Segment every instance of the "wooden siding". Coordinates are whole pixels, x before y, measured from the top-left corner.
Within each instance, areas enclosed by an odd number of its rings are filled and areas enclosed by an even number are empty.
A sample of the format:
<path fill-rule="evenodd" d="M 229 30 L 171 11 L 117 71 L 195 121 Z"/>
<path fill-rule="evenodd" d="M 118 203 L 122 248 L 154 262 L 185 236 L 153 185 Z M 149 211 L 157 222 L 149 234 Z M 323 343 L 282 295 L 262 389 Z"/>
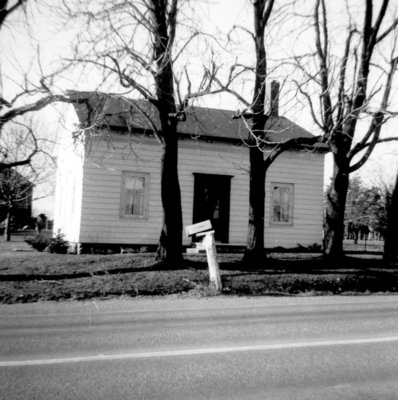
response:
<path fill-rule="evenodd" d="M 297 245 L 308 246 L 316 243 L 320 245 L 322 241 L 323 207 L 323 188 L 324 166 L 324 156 L 307 152 L 286 152 L 279 157 L 275 163 L 271 166 L 267 176 L 266 183 L 265 224 L 265 247 L 271 248 L 279 246 L 284 247 L 296 247 Z M 271 196 L 271 187 L 272 183 L 294 183 L 293 215 L 293 225 L 287 226 L 272 224 Z"/>
<path fill-rule="evenodd" d="M 155 244 L 160 233 L 162 217 L 162 211 L 160 199 L 160 147 L 154 141 L 144 137 L 136 137 L 128 144 L 125 136 L 115 134 L 111 142 L 107 143 L 100 136 L 93 140 L 87 153 L 87 157 L 84 167 L 81 242 L 96 243 L 129 244 Z M 149 174 L 150 182 L 148 200 L 148 218 L 125 218 L 121 217 L 122 172 L 139 172 Z"/>
<path fill-rule="evenodd" d="M 156 244 L 160 233 L 162 217 L 160 194 L 160 147 L 154 140 L 146 137 L 133 137 L 128 144 L 125 136 L 114 134 L 111 142 L 107 143 L 99 137 L 93 140 L 84 165 L 80 241 L 84 243 L 143 244 Z M 308 245 L 321 242 L 322 235 L 323 155 L 299 152 L 289 152 L 280 156 L 270 169 L 266 184 L 267 191 L 265 209 L 265 223 L 266 247 Z M 192 140 L 182 140 L 179 149 L 179 169 L 184 225 L 192 225 L 194 173 L 232 175 L 231 183 L 230 224 L 229 243 L 239 245 L 245 244 L 247 233 L 248 203 L 248 153 L 246 147 L 216 142 L 212 143 Z M 122 177 L 122 171 L 147 173 L 150 177 L 148 218 L 124 219 L 120 216 Z M 294 183 L 294 226 L 276 226 L 271 224 L 270 189 L 272 183 Z M 184 244 L 189 244 L 192 240 L 184 237 Z"/>

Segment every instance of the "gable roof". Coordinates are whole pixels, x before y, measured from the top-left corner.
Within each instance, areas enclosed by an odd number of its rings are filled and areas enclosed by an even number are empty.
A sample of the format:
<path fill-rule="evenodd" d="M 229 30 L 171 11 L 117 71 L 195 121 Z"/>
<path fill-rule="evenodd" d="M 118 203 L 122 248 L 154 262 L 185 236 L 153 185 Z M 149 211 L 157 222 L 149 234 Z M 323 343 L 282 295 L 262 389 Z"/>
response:
<path fill-rule="evenodd" d="M 73 103 L 81 125 L 85 127 L 93 126 L 98 127 L 108 127 L 113 130 L 124 131 L 142 131 L 150 133 L 155 129 L 161 129 L 157 108 L 146 100 L 133 100 L 117 95 L 112 95 L 96 92 L 78 92 L 89 101 L 85 103 Z M 239 141 L 247 140 L 249 132 L 246 122 L 241 119 L 232 119 L 236 112 L 229 110 L 199 107 L 188 107 L 185 111 L 186 121 L 178 123 L 177 129 L 181 136 L 204 140 Z M 279 142 L 300 137 L 309 138 L 314 136 L 309 132 L 285 117 L 271 115 L 268 119 L 266 125 L 266 141 L 273 142 Z"/>

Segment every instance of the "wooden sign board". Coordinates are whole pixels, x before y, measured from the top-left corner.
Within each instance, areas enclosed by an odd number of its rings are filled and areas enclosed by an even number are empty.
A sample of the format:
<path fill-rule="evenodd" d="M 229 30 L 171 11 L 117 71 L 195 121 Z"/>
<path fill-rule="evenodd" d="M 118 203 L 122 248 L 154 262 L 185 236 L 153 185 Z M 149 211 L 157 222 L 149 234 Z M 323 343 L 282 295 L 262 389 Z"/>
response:
<path fill-rule="evenodd" d="M 212 229 L 211 221 L 210 220 L 207 220 L 191 225 L 185 227 L 185 231 L 187 236 L 192 236 L 192 235 Z"/>

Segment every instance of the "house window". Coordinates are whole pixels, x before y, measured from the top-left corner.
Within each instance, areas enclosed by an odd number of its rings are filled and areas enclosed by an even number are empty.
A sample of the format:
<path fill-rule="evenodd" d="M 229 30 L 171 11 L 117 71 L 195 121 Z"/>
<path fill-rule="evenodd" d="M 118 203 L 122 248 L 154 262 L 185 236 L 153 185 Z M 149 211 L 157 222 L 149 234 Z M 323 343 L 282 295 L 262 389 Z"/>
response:
<path fill-rule="evenodd" d="M 293 204 L 294 186 L 293 184 L 277 183 L 273 183 L 271 187 L 272 187 L 272 194 L 271 221 L 273 224 L 284 225 L 293 225 Z"/>
<path fill-rule="evenodd" d="M 121 216 L 124 217 L 142 218 L 147 217 L 148 199 L 149 174 L 136 173 L 124 172 L 122 176 L 122 193 Z"/>

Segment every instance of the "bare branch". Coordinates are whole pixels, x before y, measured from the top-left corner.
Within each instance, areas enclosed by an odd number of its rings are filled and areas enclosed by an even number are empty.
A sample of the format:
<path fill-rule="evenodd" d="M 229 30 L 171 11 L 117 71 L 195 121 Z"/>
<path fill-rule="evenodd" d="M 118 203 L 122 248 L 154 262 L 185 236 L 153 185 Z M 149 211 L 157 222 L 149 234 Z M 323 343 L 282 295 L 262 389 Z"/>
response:
<path fill-rule="evenodd" d="M 105 64 L 100 63 L 91 61 L 85 61 L 98 66 L 100 66 L 105 69 L 109 69 L 113 72 L 116 72 L 118 75 L 120 84 L 126 88 L 130 87 L 138 91 L 143 97 L 152 102 L 154 101 L 153 97 L 150 91 L 144 86 L 140 84 L 133 78 L 128 74 L 121 70 L 119 63 L 116 58 L 115 58 L 110 55 L 106 56 L 115 64 L 115 68 L 111 68 Z"/>
<path fill-rule="evenodd" d="M 391 137 L 387 138 L 379 139 L 378 140 L 367 143 L 363 145 L 360 151 L 362 151 L 366 150 L 366 152 L 358 162 L 351 166 L 350 165 L 349 172 L 351 173 L 357 170 L 364 165 L 369 158 L 377 144 L 390 142 L 394 141 L 398 141 L 398 137 Z"/>
<path fill-rule="evenodd" d="M 150 125 L 153 133 L 155 137 L 160 144 L 162 143 L 162 139 L 160 134 L 159 133 L 158 129 L 154 123 L 154 118 L 150 116 L 148 112 L 141 107 L 140 106 L 137 101 L 130 104 L 132 104 L 134 108 L 138 109 L 139 111 L 145 118 Z"/>
<path fill-rule="evenodd" d="M 271 153 L 268 154 L 264 161 L 264 165 L 266 169 L 272 164 L 279 155 L 288 150 L 299 149 L 308 146 L 312 147 L 317 143 L 321 143 L 323 139 L 322 136 L 315 136 L 310 138 L 306 137 L 302 137 L 290 139 L 284 142 L 278 143 Z"/>
<path fill-rule="evenodd" d="M 178 0 L 172 0 L 171 2 L 170 9 L 167 15 L 167 22 L 169 33 L 168 31 L 169 36 L 168 47 L 169 51 L 171 49 L 174 43 L 176 34 L 177 18 L 178 4 Z"/>
<path fill-rule="evenodd" d="M 322 0 L 317 0 L 314 12 L 316 43 L 317 54 L 319 59 L 320 65 L 321 89 L 321 100 L 324 123 L 323 123 L 327 133 L 330 135 L 334 126 L 332 106 L 329 83 L 327 59 L 328 55 L 327 49 L 328 43 L 328 35 L 325 2 Z M 324 44 L 322 47 L 321 24 L 319 16 L 320 11 L 319 7 L 322 7 L 322 17 L 323 15 L 322 27 Z"/>
<path fill-rule="evenodd" d="M 5 170 L 19 166 L 28 165 L 31 163 L 33 156 L 37 154 L 37 152 L 36 152 L 27 158 L 23 160 L 8 162 L 0 162 L 0 172 L 4 171 Z"/>
<path fill-rule="evenodd" d="M 214 82 L 215 82 L 219 85 L 220 89 L 220 90 L 211 92 L 214 94 L 217 93 L 225 92 L 230 94 L 234 96 L 243 104 L 248 107 L 251 107 L 251 103 L 247 102 L 239 93 L 229 87 L 229 84 L 223 85 L 220 80 L 216 77 L 214 77 Z"/>
<path fill-rule="evenodd" d="M 388 6 L 389 0 L 383 0 L 377 19 L 373 28 L 372 37 L 372 42 L 373 46 L 376 42 L 377 43 L 378 38 L 377 37 L 381 24 L 383 20 Z"/>
<path fill-rule="evenodd" d="M 366 146 L 369 147 L 364 157 L 365 159 L 362 164 L 358 163 L 356 164 L 361 164 L 355 169 L 357 169 L 368 159 L 376 144 L 378 140 L 382 124 L 383 124 L 386 110 L 387 110 L 388 102 L 392 86 L 393 78 L 398 65 L 398 57 L 397 57 L 391 61 L 390 66 L 390 70 L 387 77 L 386 81 L 385 88 L 379 111 L 375 113 L 372 119 L 371 123 L 367 132 L 361 141 L 354 146 L 355 147 L 348 152 L 348 157 L 350 160 Z M 368 144 L 369 139 L 373 134 L 373 140 Z"/>
<path fill-rule="evenodd" d="M 264 28 L 267 24 L 269 19 L 272 12 L 273 7 L 274 3 L 274 0 L 267 0 L 266 3 L 266 7 L 264 3 L 264 8 L 262 14 L 262 21 L 264 25 Z"/>
<path fill-rule="evenodd" d="M 232 31 L 236 29 L 239 29 L 243 31 L 249 35 L 253 40 L 254 41 L 255 41 L 255 37 L 253 33 L 253 32 L 246 28 L 242 26 L 238 25 L 234 25 L 231 31 L 228 35 L 229 36 Z"/>
<path fill-rule="evenodd" d="M 346 41 L 345 45 L 345 49 L 340 68 L 339 79 L 338 99 L 337 116 L 337 124 L 341 124 L 343 120 L 344 116 L 345 104 L 345 89 L 346 77 L 347 65 L 349 56 L 352 37 L 355 31 L 350 27 Z"/>
<path fill-rule="evenodd" d="M 9 8 L 7 10 L 8 0 L 0 0 L 0 30 L 6 18 L 15 11 L 26 3 L 27 0 L 17 0 L 16 3 Z"/>
<path fill-rule="evenodd" d="M 297 88 L 302 95 L 304 95 L 307 100 L 313 120 L 319 128 L 320 128 L 323 132 L 325 128 L 324 126 L 319 120 L 316 115 L 316 114 L 311 97 L 308 92 L 304 91 L 304 90 L 300 84 L 295 80 L 292 81 L 296 84 Z"/>
<path fill-rule="evenodd" d="M 13 168 L 26 165 L 31 165 L 33 158 L 41 151 L 38 144 L 38 141 L 31 127 L 25 124 L 21 123 L 16 124 L 21 126 L 27 130 L 27 134 L 22 137 L 17 141 L 17 146 L 14 141 L 10 148 L 5 148 L 1 150 L 3 158 L 0 162 L 0 172 Z M 29 143 L 29 136 L 33 143 L 33 147 L 28 154 L 18 154 L 14 155 L 14 159 L 10 159 L 10 152 L 14 152 L 19 153 L 19 147 L 23 146 L 26 151 L 28 148 L 27 143 Z M 14 135 L 14 132 L 11 132 L 10 135 Z"/>
<path fill-rule="evenodd" d="M 87 98 L 83 97 L 79 94 L 71 95 L 49 95 L 40 99 L 35 102 L 31 103 L 18 107 L 9 110 L 0 116 L 0 129 L 8 122 L 19 116 L 21 116 L 27 113 L 40 110 L 50 104 L 57 102 L 71 103 L 75 103 L 79 104 L 87 102 Z"/>
<path fill-rule="evenodd" d="M 381 41 L 387 37 L 388 37 L 389 34 L 395 30 L 398 25 L 398 18 L 396 18 L 389 28 L 384 31 L 378 38 L 377 36 L 376 43 L 382 42 Z"/>
<path fill-rule="evenodd" d="M 195 32 L 195 33 L 191 35 L 181 48 L 177 54 L 173 59 L 172 62 L 175 63 L 176 61 L 181 55 L 192 41 L 195 38 L 199 35 L 199 32 Z"/>

